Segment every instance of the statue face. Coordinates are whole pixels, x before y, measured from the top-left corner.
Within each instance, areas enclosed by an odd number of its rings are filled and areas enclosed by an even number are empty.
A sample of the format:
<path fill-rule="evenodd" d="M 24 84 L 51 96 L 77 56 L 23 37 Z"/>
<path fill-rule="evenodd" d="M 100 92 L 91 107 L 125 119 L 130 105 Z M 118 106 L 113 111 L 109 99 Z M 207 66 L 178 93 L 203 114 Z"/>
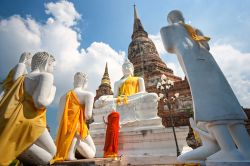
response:
<path fill-rule="evenodd" d="M 47 72 L 49 73 L 53 73 L 54 69 L 56 65 L 55 61 L 51 61 L 53 62 L 49 62 L 47 66 Z"/>
<path fill-rule="evenodd" d="M 133 75 L 134 70 L 133 65 L 129 64 L 124 64 L 122 67 L 123 72 L 124 76 Z"/>

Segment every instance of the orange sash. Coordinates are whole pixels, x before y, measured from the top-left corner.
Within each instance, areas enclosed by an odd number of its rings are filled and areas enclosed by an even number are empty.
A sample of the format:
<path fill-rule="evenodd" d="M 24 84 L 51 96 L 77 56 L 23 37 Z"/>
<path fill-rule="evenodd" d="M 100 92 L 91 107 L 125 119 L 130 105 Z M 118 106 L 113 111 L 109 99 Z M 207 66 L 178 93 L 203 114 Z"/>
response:
<path fill-rule="evenodd" d="M 1 82 L 3 90 L 5 91 L 5 93 L 11 88 L 14 83 L 14 82 L 13 78 L 15 73 L 16 67 L 13 67 L 9 72 L 7 76 L 3 82 Z"/>
<path fill-rule="evenodd" d="M 57 151 L 56 155 L 53 160 L 52 163 L 56 161 L 61 161 L 67 159 L 69 149 L 76 132 L 79 134 L 82 139 L 86 138 L 88 134 L 88 129 L 85 120 L 85 115 L 84 113 L 85 109 L 84 105 L 81 105 L 78 99 L 78 98 L 73 90 L 72 90 L 67 93 L 65 105 L 63 115 L 60 122 L 60 126 L 58 132 L 57 131 L 56 141 Z"/>
<path fill-rule="evenodd" d="M 192 39 L 199 42 L 200 41 L 208 41 L 211 39 L 209 37 L 198 35 L 195 29 L 191 26 L 187 24 L 183 23 L 182 23 L 185 28 L 190 36 L 191 36 Z"/>

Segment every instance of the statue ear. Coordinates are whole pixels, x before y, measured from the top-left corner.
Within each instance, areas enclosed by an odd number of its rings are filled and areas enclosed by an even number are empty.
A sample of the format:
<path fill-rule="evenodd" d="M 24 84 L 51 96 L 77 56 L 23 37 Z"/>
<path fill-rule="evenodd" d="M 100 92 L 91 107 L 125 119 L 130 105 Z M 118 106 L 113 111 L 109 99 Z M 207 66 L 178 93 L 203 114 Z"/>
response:
<path fill-rule="evenodd" d="M 46 61 L 44 70 L 47 71 L 48 66 L 50 61 L 50 53 Z"/>

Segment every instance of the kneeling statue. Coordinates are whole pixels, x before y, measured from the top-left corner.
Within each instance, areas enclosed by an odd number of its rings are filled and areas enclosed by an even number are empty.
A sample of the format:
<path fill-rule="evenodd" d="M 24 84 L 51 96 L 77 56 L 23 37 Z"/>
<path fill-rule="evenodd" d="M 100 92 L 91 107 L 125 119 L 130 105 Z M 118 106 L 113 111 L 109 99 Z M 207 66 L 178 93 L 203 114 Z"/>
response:
<path fill-rule="evenodd" d="M 46 127 L 46 106 L 51 104 L 55 96 L 56 88 L 53 84 L 53 80 L 54 78 L 52 74 L 55 60 L 53 56 L 45 52 L 38 52 L 33 56 L 31 64 L 31 73 L 24 76 L 20 76 L 11 87 L 0 102 L 0 157 L 0 165 L 9 165 L 16 157 L 24 163 L 38 165 L 43 165 L 48 164 L 55 154 L 56 152 L 56 147 Z"/>
<path fill-rule="evenodd" d="M 75 156 L 76 148 L 83 157 L 88 158 L 92 158 L 95 156 L 96 150 L 94 143 L 90 135 L 87 127 L 86 120 L 90 119 L 92 115 L 93 104 L 94 100 L 94 95 L 90 92 L 85 90 L 87 83 L 87 75 L 81 72 L 77 72 L 74 77 L 74 88 L 61 97 L 59 105 L 60 105 L 59 115 L 60 123 L 56 138 L 57 152 L 54 161 L 72 160 L 76 160 Z"/>

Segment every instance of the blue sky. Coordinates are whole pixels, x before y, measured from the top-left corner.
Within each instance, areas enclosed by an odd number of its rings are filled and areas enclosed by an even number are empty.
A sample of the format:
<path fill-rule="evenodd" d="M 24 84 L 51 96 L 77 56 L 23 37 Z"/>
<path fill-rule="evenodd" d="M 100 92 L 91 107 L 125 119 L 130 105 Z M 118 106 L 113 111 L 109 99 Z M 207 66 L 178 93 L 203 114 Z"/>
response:
<path fill-rule="evenodd" d="M 149 0 L 136 0 L 132 1 L 120 0 L 83 0 L 61 1 L 7 0 L 0 0 L 0 78 L 3 79 L 10 68 L 16 64 L 20 55 L 24 51 L 29 51 L 34 52 L 44 50 L 52 53 L 57 58 L 57 68 L 55 72 L 55 83 L 57 87 L 57 95 L 53 104 L 49 107 L 48 114 L 48 122 L 52 129 L 53 136 L 54 135 L 56 126 L 55 120 L 59 97 L 72 87 L 73 74 L 77 71 L 85 71 L 89 76 L 89 90 L 94 93 L 99 85 L 104 69 L 105 62 L 108 61 L 109 65 L 109 70 L 112 83 L 121 77 L 121 73 L 120 66 L 127 53 L 128 46 L 131 41 L 131 37 L 133 24 L 133 3 L 137 5 L 139 16 L 145 29 L 155 44 L 161 57 L 176 74 L 183 77 L 183 74 L 174 55 L 169 55 L 164 51 L 159 33 L 161 27 L 167 25 L 166 18 L 167 13 L 174 9 L 178 9 L 183 12 L 186 22 L 202 30 L 204 34 L 212 38 L 210 42 L 211 51 L 218 63 L 221 67 L 238 98 L 244 107 L 250 107 L 249 101 L 250 95 L 250 67 L 248 67 L 250 60 L 250 10 L 249 12 L 250 1 L 246 0 L 237 1 L 233 0 Z"/>

